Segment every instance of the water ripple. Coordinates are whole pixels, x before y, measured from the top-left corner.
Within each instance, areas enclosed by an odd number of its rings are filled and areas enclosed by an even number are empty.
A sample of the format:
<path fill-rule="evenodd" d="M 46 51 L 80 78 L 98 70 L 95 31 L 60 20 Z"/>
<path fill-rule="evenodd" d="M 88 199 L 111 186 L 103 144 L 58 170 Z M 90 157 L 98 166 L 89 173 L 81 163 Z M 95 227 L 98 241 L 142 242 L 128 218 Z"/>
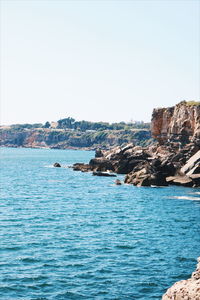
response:
<path fill-rule="evenodd" d="M 194 269 L 199 252 L 200 242 L 200 210 L 199 191 L 188 188 L 170 187 L 159 189 L 152 188 L 140 189 L 128 185 L 116 186 L 111 178 L 95 178 L 88 173 L 73 172 L 70 168 L 48 168 L 57 160 L 63 165 L 70 165 L 75 162 L 82 161 L 88 162 L 90 158 L 94 156 L 94 152 L 27 149 L 9 149 L 3 148 L 1 158 L 1 170 L 3 175 L 0 179 L 1 183 L 0 240 L 0 279 L 1 285 L 0 292 L 2 300 L 13 300 L 24 299 L 28 300 L 83 299 L 96 299 L 100 300 L 109 299 L 149 299 L 160 299 L 165 290 L 175 281 L 187 278 Z"/>

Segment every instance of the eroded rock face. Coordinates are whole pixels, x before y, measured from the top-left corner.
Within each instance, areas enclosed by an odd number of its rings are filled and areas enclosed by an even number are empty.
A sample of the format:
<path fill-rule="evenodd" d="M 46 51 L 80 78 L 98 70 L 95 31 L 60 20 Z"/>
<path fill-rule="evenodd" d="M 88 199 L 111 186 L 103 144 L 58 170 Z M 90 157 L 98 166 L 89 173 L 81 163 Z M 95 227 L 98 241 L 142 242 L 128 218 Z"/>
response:
<path fill-rule="evenodd" d="M 128 184 L 132 184 L 138 186 L 165 186 L 169 184 L 186 186 L 187 187 L 200 187 L 200 152 L 199 147 L 196 147 L 195 144 L 190 143 L 181 149 L 180 150 L 172 144 L 167 146 L 163 145 L 152 146 L 144 148 L 130 144 L 124 147 L 118 146 L 108 151 L 102 150 L 101 153 L 102 157 L 97 157 L 90 160 L 89 164 L 75 163 L 72 168 L 76 171 L 88 172 L 90 171 L 97 172 L 112 172 L 120 174 L 126 174 L 124 182 Z"/>
<path fill-rule="evenodd" d="M 138 186 L 165 186 L 169 184 L 186 186 L 187 187 L 200 187 L 200 104 L 183 101 L 175 106 L 170 108 L 154 109 L 152 119 L 152 131 L 153 137 L 157 139 L 157 143 L 146 147 L 136 146 L 132 143 L 125 145 L 115 147 L 107 151 L 98 149 L 96 152 L 95 158 L 90 160 L 89 164 L 76 164 L 73 166 L 74 170 L 101 172 L 114 172 L 120 174 L 126 174 L 124 182 Z"/>
<path fill-rule="evenodd" d="M 167 141 L 177 141 L 183 144 L 187 144 L 191 141 L 195 142 L 199 144 L 200 142 L 200 104 L 192 105 L 184 101 L 173 107 L 167 108 L 157 108 L 153 110 L 151 126 L 151 130 L 153 138 L 157 139 L 161 145 Z"/>
<path fill-rule="evenodd" d="M 195 271 L 189 279 L 180 281 L 175 283 L 172 287 L 168 289 L 166 293 L 163 295 L 162 300 L 181 300 L 185 299 L 190 300 L 199 300 L 200 298 L 200 258 L 199 256 L 197 267 Z"/>

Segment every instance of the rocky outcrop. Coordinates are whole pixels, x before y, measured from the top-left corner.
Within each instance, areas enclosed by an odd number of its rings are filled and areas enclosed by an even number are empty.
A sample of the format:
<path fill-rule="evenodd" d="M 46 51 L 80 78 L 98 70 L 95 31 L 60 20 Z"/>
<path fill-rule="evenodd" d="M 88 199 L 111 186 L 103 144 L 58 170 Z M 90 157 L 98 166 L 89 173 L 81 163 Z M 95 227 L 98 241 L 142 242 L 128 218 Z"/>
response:
<path fill-rule="evenodd" d="M 77 171 L 88 172 L 88 171 L 99 172 L 113 172 L 126 175 L 124 182 L 138 186 L 165 186 L 170 184 L 177 185 L 181 185 L 187 187 L 200 187 L 200 174 L 199 170 L 200 154 L 199 146 L 198 146 L 193 143 L 188 144 L 180 150 L 174 143 L 167 145 L 155 145 L 147 147 L 134 146 L 132 143 L 121 147 L 119 146 L 107 151 L 102 150 L 100 154 L 98 149 L 96 157 L 90 160 L 89 164 L 75 163 L 72 168 Z"/>
<path fill-rule="evenodd" d="M 184 101 L 171 108 L 154 109 L 152 117 L 152 121 L 151 128 L 153 137 L 157 139 L 157 143 L 146 147 L 136 146 L 132 143 L 122 146 L 115 147 L 108 151 L 104 151 L 99 149 L 96 152 L 95 158 L 90 160 L 89 164 L 85 165 L 84 164 L 74 165 L 75 170 L 99 172 L 114 172 L 120 174 L 126 174 L 124 182 L 138 186 L 165 186 L 169 184 L 180 185 L 188 187 L 200 187 L 200 104 L 198 103 Z"/>
<path fill-rule="evenodd" d="M 189 102 L 183 101 L 173 107 L 165 108 L 157 108 L 153 110 L 151 125 L 151 130 L 153 138 L 157 139 L 160 144 L 166 143 L 168 141 L 176 141 L 182 144 L 186 144 L 192 141 L 193 142 L 200 144 L 200 102 Z"/>
<path fill-rule="evenodd" d="M 199 300 L 200 298 L 200 258 L 198 258 L 198 262 L 196 270 L 192 274 L 191 278 L 177 282 L 170 288 L 167 291 L 164 295 L 163 294 L 162 300 L 185 300 L 183 299 L 192 300 Z"/>

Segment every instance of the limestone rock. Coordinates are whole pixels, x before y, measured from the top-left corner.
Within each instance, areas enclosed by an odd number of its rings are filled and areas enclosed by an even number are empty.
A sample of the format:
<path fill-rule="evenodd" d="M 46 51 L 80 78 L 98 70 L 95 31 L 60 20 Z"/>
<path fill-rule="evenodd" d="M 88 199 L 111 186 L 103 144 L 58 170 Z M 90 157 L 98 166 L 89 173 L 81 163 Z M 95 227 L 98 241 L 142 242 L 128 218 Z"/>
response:
<path fill-rule="evenodd" d="M 200 137 L 200 103 L 193 104 L 185 102 L 187 101 L 182 101 L 182 102 L 173 107 L 165 108 L 158 108 L 153 110 L 152 118 L 151 127 L 152 136 L 160 142 L 161 144 L 170 140 L 177 141 L 184 144 L 188 143 L 190 141 L 199 141 Z"/>
<path fill-rule="evenodd" d="M 186 164 L 187 165 L 184 165 L 181 169 L 181 173 L 189 175 L 193 174 L 193 173 L 196 168 L 198 164 L 199 167 L 200 161 L 200 150 L 190 158 Z M 190 171 L 193 170 L 193 172 Z"/>
<path fill-rule="evenodd" d="M 200 258 L 198 258 L 198 262 L 196 270 L 189 279 L 180 281 L 175 283 L 172 287 L 168 289 L 166 293 L 163 295 L 162 300 L 199 300 L 200 298 Z"/>

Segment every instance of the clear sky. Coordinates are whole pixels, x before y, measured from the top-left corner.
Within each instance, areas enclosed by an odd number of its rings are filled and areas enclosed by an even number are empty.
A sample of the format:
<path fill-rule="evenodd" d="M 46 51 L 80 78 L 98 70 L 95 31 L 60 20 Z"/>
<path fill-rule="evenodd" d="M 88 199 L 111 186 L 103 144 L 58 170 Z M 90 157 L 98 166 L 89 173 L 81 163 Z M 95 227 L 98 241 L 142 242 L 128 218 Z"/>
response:
<path fill-rule="evenodd" d="M 44 0 L 1 0 L 1 80 L 1 124 L 30 123 L 53 121 L 70 116 L 79 120 L 104 121 L 108 122 L 138 120 L 150 121 L 153 107 L 171 106 L 182 100 L 199 100 L 200 94 L 200 23 L 200 0 L 194 0 L 137 0 L 98 0 L 94 1 Z"/>

